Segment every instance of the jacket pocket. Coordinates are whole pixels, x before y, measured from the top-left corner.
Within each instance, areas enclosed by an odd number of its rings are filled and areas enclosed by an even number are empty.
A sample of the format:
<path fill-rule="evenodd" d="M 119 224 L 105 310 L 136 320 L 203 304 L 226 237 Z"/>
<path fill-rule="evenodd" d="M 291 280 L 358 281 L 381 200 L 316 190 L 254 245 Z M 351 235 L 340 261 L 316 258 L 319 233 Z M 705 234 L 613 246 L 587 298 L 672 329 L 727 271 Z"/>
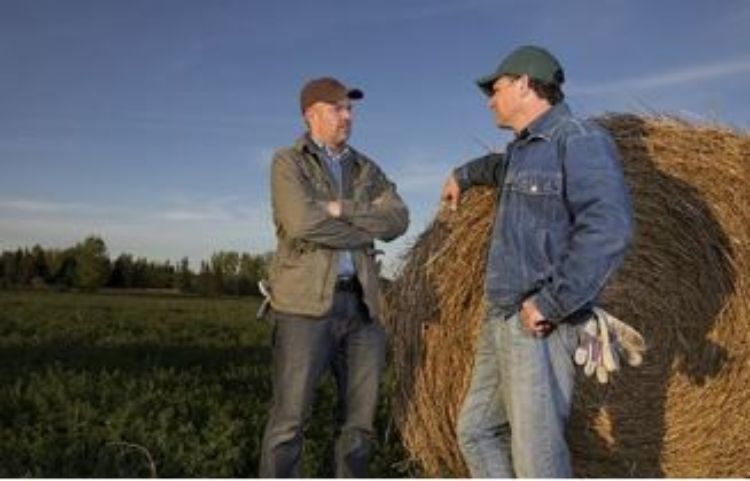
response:
<path fill-rule="evenodd" d="M 512 191 L 527 195 L 538 196 L 560 195 L 562 191 L 562 174 L 555 172 L 556 173 L 533 171 L 524 171 L 516 173 L 509 186 Z"/>
<path fill-rule="evenodd" d="M 535 228 L 548 228 L 553 224 L 565 221 L 567 215 L 563 199 L 563 183 L 562 174 L 558 172 L 526 171 L 519 171 L 507 182 L 506 187 L 509 191 L 506 207 L 514 222 L 522 228 L 530 227 Z"/>
<path fill-rule="evenodd" d="M 275 264 L 274 275 L 272 281 L 272 296 L 278 305 L 289 306 L 300 306 L 300 311 L 305 306 L 319 306 L 324 300 L 327 274 L 330 264 L 330 255 L 322 249 L 306 252 L 302 254 L 298 253 L 280 258 Z"/>

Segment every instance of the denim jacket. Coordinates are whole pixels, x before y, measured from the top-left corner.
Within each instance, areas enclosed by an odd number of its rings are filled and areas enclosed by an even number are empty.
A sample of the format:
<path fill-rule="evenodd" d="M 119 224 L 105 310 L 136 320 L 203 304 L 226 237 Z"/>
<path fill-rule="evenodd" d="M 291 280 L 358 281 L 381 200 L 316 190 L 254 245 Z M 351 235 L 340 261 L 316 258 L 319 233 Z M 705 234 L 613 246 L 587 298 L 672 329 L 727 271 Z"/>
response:
<path fill-rule="evenodd" d="M 489 314 L 510 315 L 517 311 L 524 300 L 530 298 L 549 322 L 557 323 L 591 306 L 609 278 L 621 263 L 633 232 L 632 208 L 617 149 L 609 134 L 593 123 L 574 118 L 565 102 L 554 106 L 533 122 L 508 145 L 505 154 L 491 154 L 471 161 L 456 169 L 454 174 L 462 190 L 475 185 L 489 185 L 498 188 L 499 200 L 495 215 L 491 244 L 488 254 L 485 292 Z"/>

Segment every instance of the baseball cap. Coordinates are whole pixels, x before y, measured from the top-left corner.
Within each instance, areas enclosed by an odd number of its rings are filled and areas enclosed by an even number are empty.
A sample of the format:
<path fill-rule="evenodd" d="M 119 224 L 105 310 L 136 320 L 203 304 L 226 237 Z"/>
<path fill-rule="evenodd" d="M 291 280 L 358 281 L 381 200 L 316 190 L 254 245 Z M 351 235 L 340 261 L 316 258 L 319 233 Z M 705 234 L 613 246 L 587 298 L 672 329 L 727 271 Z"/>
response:
<path fill-rule="evenodd" d="M 493 93 L 493 85 L 497 79 L 505 75 L 514 75 L 518 76 L 525 75 L 545 83 L 561 85 L 564 81 L 564 71 L 558 60 L 549 52 L 541 47 L 526 45 L 516 49 L 503 59 L 495 72 L 476 80 L 477 84 L 484 93 L 490 97 Z"/>
<path fill-rule="evenodd" d="M 303 87 L 300 94 L 300 103 L 301 111 L 304 113 L 307 108 L 316 102 L 335 103 L 344 99 L 359 100 L 365 96 L 361 89 L 353 88 L 348 88 L 338 80 L 332 77 L 323 77 L 308 81 Z"/>

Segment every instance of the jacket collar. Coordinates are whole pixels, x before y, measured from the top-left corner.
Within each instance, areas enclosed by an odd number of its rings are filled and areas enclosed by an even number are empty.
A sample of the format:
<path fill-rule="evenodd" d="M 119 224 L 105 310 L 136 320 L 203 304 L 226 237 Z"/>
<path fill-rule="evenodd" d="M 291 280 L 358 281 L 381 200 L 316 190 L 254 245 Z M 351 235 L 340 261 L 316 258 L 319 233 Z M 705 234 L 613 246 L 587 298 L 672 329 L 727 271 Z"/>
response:
<path fill-rule="evenodd" d="M 559 102 L 529 124 L 518 136 L 520 138 L 526 138 L 541 137 L 547 139 L 552 138 L 552 133 L 562 120 L 571 116 L 571 111 L 565 102 Z"/>
<path fill-rule="evenodd" d="M 293 145 L 293 149 L 301 153 L 305 153 L 305 152 L 313 154 L 317 156 L 322 153 L 321 149 L 315 142 L 308 133 L 304 133 L 297 139 Z M 355 160 L 358 156 L 358 152 L 354 148 L 347 144 L 347 156 Z"/>
<path fill-rule="evenodd" d="M 295 142 L 293 146 L 294 149 L 303 154 L 306 151 L 312 153 L 317 153 L 317 148 L 315 144 L 308 133 L 305 133 L 298 138 Z"/>

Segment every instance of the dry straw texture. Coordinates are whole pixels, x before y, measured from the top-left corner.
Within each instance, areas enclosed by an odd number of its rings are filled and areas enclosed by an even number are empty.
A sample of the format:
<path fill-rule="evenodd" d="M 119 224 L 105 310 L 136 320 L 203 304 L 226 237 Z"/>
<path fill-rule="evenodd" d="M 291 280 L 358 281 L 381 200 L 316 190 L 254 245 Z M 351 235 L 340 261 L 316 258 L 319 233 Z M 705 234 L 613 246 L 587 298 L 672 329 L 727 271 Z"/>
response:
<path fill-rule="evenodd" d="M 601 296 L 601 305 L 645 334 L 649 347 L 643 367 L 624 369 L 608 387 L 579 375 L 569 435 L 576 475 L 591 477 L 727 476 L 750 475 L 750 290 L 750 140 L 746 134 L 715 125 L 695 125 L 673 118 L 614 115 L 598 119 L 612 134 L 620 149 L 633 199 L 636 221 L 636 237 L 622 268 Z M 476 331 L 483 317 L 483 290 L 485 259 L 495 202 L 492 190 L 475 188 L 465 197 L 457 213 L 442 212 L 407 253 L 404 266 L 389 292 L 388 326 L 391 331 L 398 382 L 396 417 L 408 450 L 428 475 L 468 475 L 456 445 L 455 427 L 459 407 L 468 386 Z"/>

